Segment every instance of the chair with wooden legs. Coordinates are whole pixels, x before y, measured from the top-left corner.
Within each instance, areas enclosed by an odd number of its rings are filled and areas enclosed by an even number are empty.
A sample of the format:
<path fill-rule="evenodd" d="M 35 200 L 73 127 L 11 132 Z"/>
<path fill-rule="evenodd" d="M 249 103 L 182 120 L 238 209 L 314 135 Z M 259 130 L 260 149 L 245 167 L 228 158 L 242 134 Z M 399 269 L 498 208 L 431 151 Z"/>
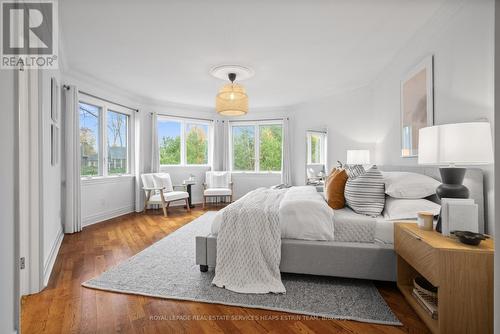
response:
<path fill-rule="evenodd" d="M 231 176 L 230 172 L 224 171 L 207 171 L 206 173 L 205 182 L 203 183 L 204 191 L 203 195 L 204 197 L 203 208 L 206 208 L 207 198 L 217 198 L 229 199 L 229 203 L 233 202 L 232 201 L 233 189 L 233 184 L 231 181 Z"/>
<path fill-rule="evenodd" d="M 184 200 L 186 204 L 187 212 L 191 211 L 188 203 L 189 195 L 187 191 L 175 191 L 174 188 L 181 187 L 185 190 L 185 186 L 173 186 L 171 180 L 169 173 L 150 173 L 148 174 L 142 174 L 141 177 L 143 185 L 143 190 L 145 191 L 144 212 L 146 212 L 148 205 L 155 204 L 161 206 L 165 217 L 167 216 L 168 208 L 171 202 Z"/>

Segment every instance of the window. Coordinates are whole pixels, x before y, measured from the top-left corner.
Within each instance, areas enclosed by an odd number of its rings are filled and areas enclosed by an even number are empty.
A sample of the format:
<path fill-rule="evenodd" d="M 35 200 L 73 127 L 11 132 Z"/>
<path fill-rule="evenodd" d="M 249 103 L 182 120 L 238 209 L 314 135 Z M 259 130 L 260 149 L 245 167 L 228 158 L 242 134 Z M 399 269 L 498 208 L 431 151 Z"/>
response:
<path fill-rule="evenodd" d="M 160 165 L 176 165 L 180 164 L 181 160 L 181 147 L 180 143 L 181 135 L 181 123 L 172 121 L 158 121 L 158 143 L 160 151 Z"/>
<path fill-rule="evenodd" d="M 326 139 L 325 133 L 319 132 L 315 132 L 309 131 L 307 134 L 307 164 L 325 164 L 325 154 L 326 142 L 325 137 Z"/>
<path fill-rule="evenodd" d="M 207 122 L 195 121 L 189 121 L 182 119 L 175 119 L 159 117 L 157 124 L 158 142 L 160 153 L 160 165 L 209 165 L 209 139 L 211 124 Z"/>
<path fill-rule="evenodd" d="M 110 176 L 128 174 L 130 173 L 130 159 L 131 153 L 130 141 L 131 135 L 129 111 L 125 108 L 111 104 L 101 100 L 84 96 L 79 104 L 80 139 L 81 173 L 81 177 Z"/>
<path fill-rule="evenodd" d="M 100 144 L 100 120 L 101 108 L 96 106 L 84 103 L 80 103 L 79 106 L 80 138 L 81 166 L 81 176 L 94 176 L 99 175 L 100 166 L 99 162 L 100 162 L 99 148 Z"/>
<path fill-rule="evenodd" d="M 108 175 L 119 174 L 123 174 L 127 173 L 128 159 L 128 151 L 127 147 L 128 139 L 127 131 L 128 127 L 128 115 L 113 111 L 108 110 L 107 115 L 107 131 L 108 139 L 107 137 L 108 161 Z"/>
<path fill-rule="evenodd" d="M 255 170 L 255 126 L 232 126 L 232 139 L 233 155 L 232 153 L 233 160 L 232 169 L 235 171 L 251 171 Z"/>
<path fill-rule="evenodd" d="M 231 125 L 231 167 L 233 171 L 271 172 L 280 172 L 282 165 L 282 124 L 278 123 L 271 123 L 263 121 L 264 122 L 255 122 L 251 123 L 247 122 L 235 123 Z"/>

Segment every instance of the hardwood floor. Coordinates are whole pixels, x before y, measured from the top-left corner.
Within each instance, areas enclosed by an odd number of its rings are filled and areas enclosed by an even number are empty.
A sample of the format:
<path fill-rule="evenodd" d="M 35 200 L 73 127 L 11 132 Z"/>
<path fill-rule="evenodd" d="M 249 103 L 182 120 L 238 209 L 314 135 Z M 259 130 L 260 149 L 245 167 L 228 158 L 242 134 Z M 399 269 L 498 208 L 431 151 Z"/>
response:
<path fill-rule="evenodd" d="M 389 326 L 347 321 L 316 319 L 280 312 L 184 301 L 178 301 L 93 290 L 81 286 L 82 282 L 94 277 L 109 268 L 128 258 L 161 239 L 173 231 L 203 214 L 205 211 L 197 207 L 188 214 L 183 208 L 173 208 L 169 209 L 169 216 L 165 219 L 160 211 L 150 211 L 146 214 L 131 214 L 87 227 L 80 233 L 65 236 L 54 267 L 48 286 L 43 292 L 24 297 L 22 301 L 21 324 L 22 333 L 212 333 L 233 333 L 237 332 L 252 333 L 386 333 L 429 333 L 428 330 L 409 306 L 393 284 L 387 283 L 378 283 L 377 287 L 386 301 L 404 325 L 400 326 Z"/>

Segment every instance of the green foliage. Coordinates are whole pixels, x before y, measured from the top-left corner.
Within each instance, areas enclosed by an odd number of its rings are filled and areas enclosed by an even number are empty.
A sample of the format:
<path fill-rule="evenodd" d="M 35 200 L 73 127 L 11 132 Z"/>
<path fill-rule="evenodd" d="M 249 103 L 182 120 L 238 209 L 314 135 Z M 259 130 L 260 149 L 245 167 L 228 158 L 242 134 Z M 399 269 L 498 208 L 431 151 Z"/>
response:
<path fill-rule="evenodd" d="M 282 149 L 282 127 L 279 125 L 263 125 L 258 129 L 260 130 L 259 139 L 259 161 L 260 171 L 281 171 Z M 234 170 L 247 171 L 255 171 L 255 159 L 254 126 L 233 127 L 233 166 Z"/>
<path fill-rule="evenodd" d="M 260 127 L 260 171 L 281 171 L 282 155 L 282 127 L 279 125 L 268 125 Z"/>
<path fill-rule="evenodd" d="M 165 137 L 161 138 L 160 145 L 160 164 L 165 165 L 171 165 L 180 164 L 180 136 L 172 138 L 173 137 Z"/>
<path fill-rule="evenodd" d="M 187 134 L 186 139 L 186 158 L 187 164 L 208 164 L 208 143 L 205 131 L 200 127 L 192 126 Z"/>
<path fill-rule="evenodd" d="M 233 169 L 241 171 L 253 171 L 255 168 L 255 151 L 254 136 L 253 127 L 234 127 L 233 130 Z M 237 132 L 234 130 L 236 129 L 240 130 Z"/>
<path fill-rule="evenodd" d="M 94 176 L 98 175 L 98 167 L 96 166 L 81 166 L 81 176 Z"/>
<path fill-rule="evenodd" d="M 311 163 L 319 163 L 319 154 L 320 146 L 319 148 L 320 142 L 319 137 L 315 136 L 316 135 L 311 135 Z"/>

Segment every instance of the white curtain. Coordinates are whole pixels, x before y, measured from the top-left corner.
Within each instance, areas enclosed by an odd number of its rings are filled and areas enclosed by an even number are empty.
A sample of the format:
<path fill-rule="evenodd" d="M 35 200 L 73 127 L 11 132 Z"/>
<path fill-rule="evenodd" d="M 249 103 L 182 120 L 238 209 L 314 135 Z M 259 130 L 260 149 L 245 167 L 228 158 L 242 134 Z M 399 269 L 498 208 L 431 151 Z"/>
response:
<path fill-rule="evenodd" d="M 282 164 L 281 183 L 288 185 L 292 185 L 291 164 L 291 141 L 289 125 L 289 119 L 285 117 L 283 120 L 283 132 L 282 155 Z"/>
<path fill-rule="evenodd" d="M 157 123 L 158 117 L 157 113 L 153 113 L 151 117 L 152 117 L 151 130 L 152 137 L 151 138 L 151 170 L 149 170 L 153 173 L 159 172 L 160 166 L 159 145 L 158 140 L 157 127 Z"/>
<path fill-rule="evenodd" d="M 229 122 L 221 120 L 214 120 L 214 130 L 213 153 L 213 170 L 218 171 L 227 171 L 229 168 Z"/>
<path fill-rule="evenodd" d="M 142 143 L 141 136 L 142 138 L 143 133 L 141 130 L 142 123 L 143 124 L 141 115 L 138 111 L 132 119 L 134 123 L 134 136 L 135 141 L 134 145 L 135 159 L 135 169 L 134 167 L 135 175 L 135 211 L 140 213 L 143 209 L 143 199 L 144 193 L 142 189 L 142 183 L 140 175 L 144 172 L 144 163 L 142 155 L 143 151 L 141 147 Z"/>
<path fill-rule="evenodd" d="M 81 163 L 80 158 L 79 112 L 78 103 L 78 89 L 74 86 L 69 86 L 69 88 L 64 90 L 64 122 L 63 133 L 64 139 L 63 143 L 64 147 L 63 174 L 63 187 L 62 191 L 63 197 L 63 207 L 64 213 L 63 217 L 64 233 L 73 233 L 81 231 L 81 203 L 80 170 Z"/>

